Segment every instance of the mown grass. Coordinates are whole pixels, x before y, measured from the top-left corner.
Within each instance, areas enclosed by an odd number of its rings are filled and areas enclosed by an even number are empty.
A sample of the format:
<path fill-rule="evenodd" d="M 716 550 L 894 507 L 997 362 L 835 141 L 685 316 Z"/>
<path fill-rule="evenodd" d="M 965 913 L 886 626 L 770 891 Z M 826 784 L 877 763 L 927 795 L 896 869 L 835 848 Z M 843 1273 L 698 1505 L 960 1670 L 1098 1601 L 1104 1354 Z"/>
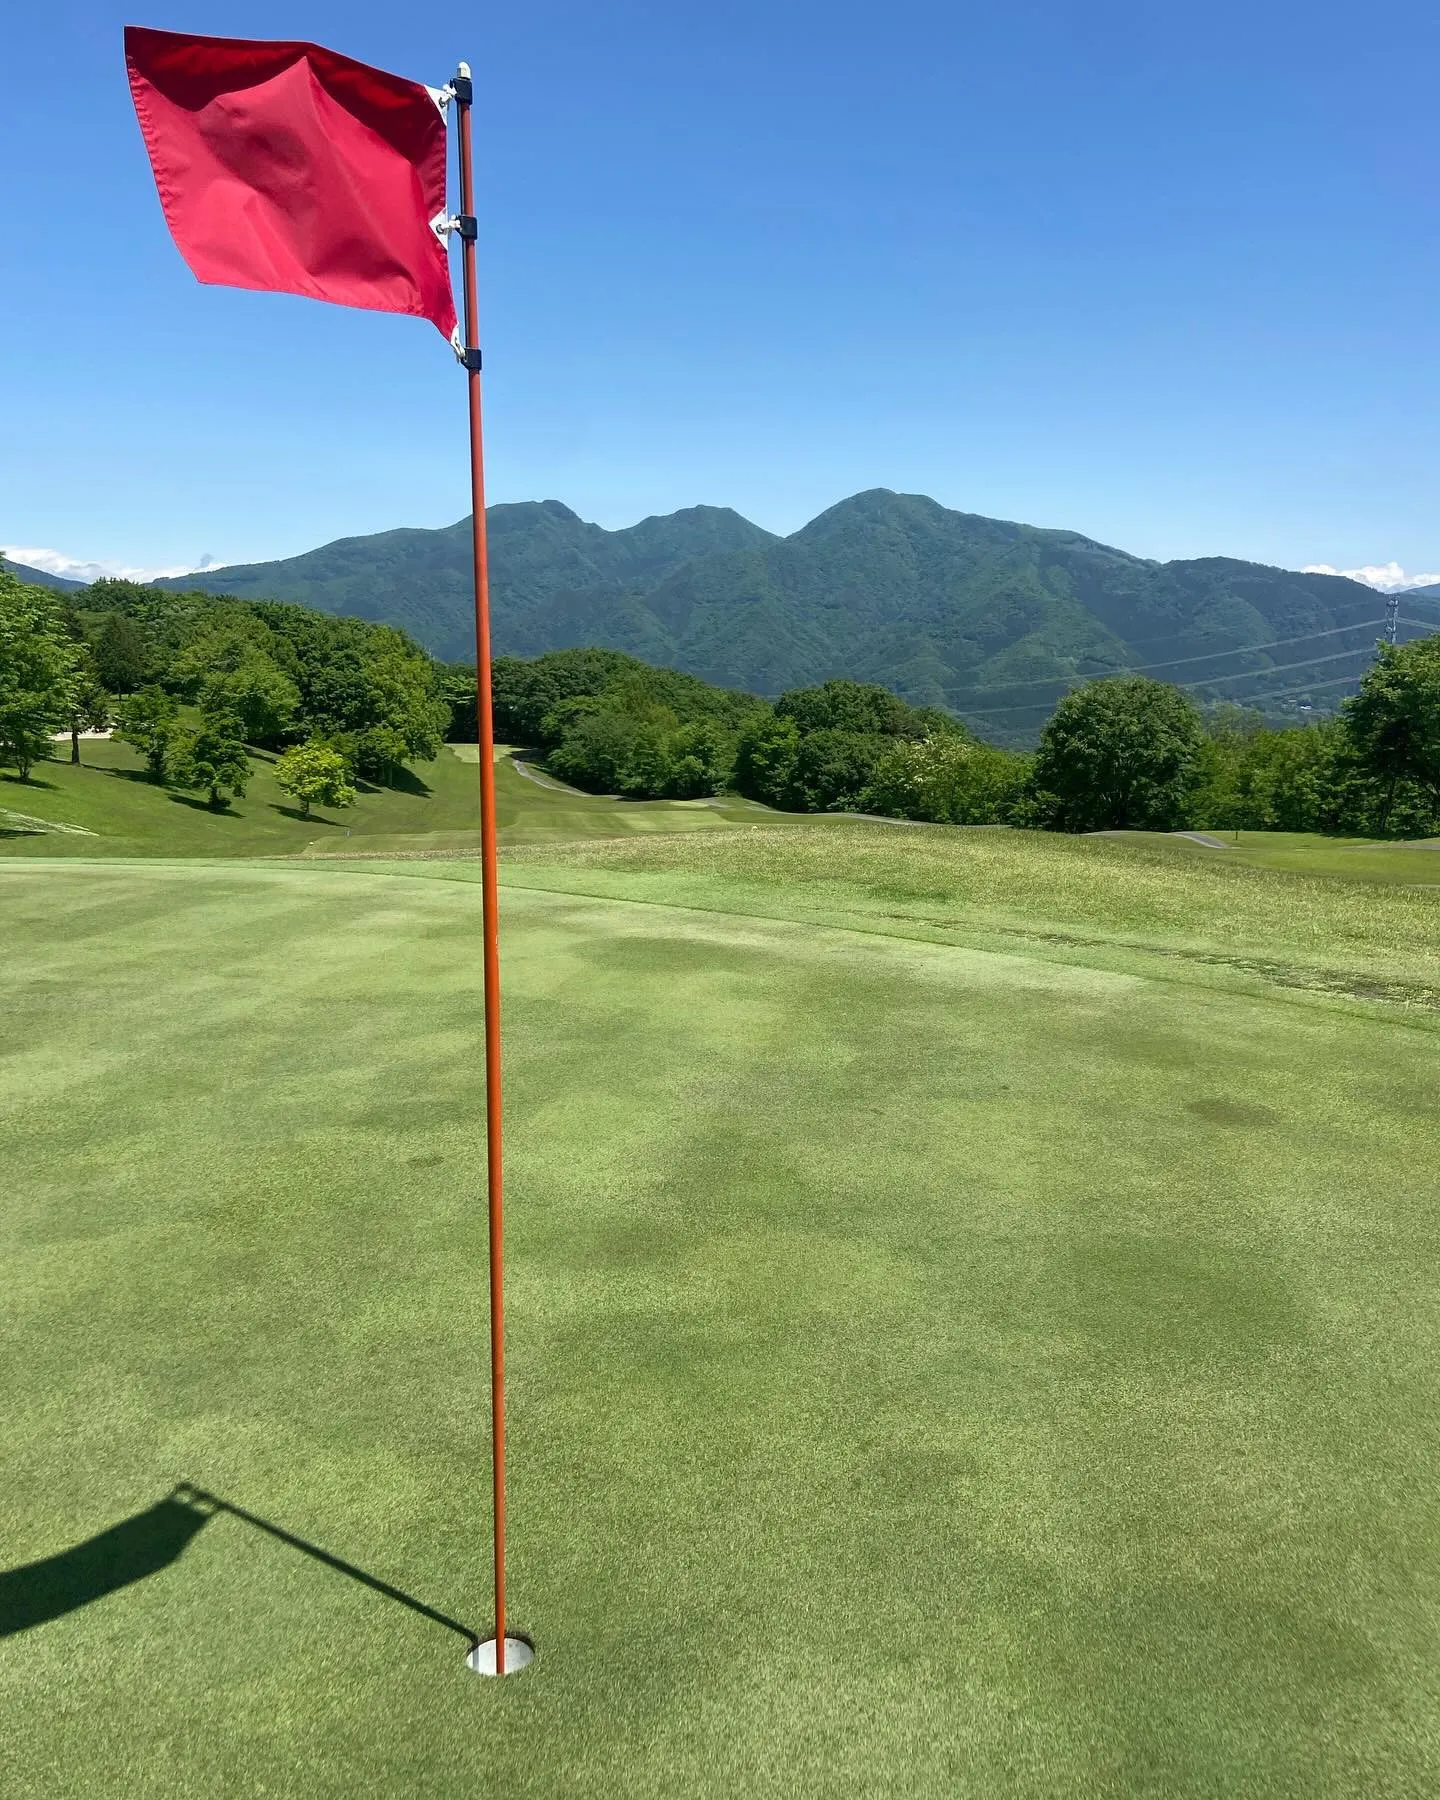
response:
<path fill-rule="evenodd" d="M 37 764 L 29 781 L 0 773 L 0 855 L 79 857 L 119 855 L 235 857 L 333 853 L 345 847 L 365 854 L 379 850 L 460 851 L 479 849 L 476 747 L 447 744 L 434 761 L 409 768 L 393 786 L 362 784 L 356 805 L 344 810 L 315 809 L 307 819 L 273 781 L 274 755 L 252 750 L 252 776 L 246 796 L 217 811 L 200 796 L 175 793 L 148 779 L 139 753 L 117 740 L 85 741 L 81 766 L 57 759 Z M 526 779 L 505 747 L 497 760 L 497 807 L 501 834 L 508 839 L 527 841 L 645 832 L 705 830 L 774 814 L 731 796 L 719 802 L 620 802 Z"/>
<path fill-rule="evenodd" d="M 509 1201 L 513 1608 L 540 1659 L 513 1684 L 476 1682 L 446 1624 L 223 1511 L 157 1560 L 156 1507 L 177 1480 L 197 1484 L 476 1631 L 487 1625 L 483 1138 L 475 865 L 13 860 L 0 869 L 5 1033 L 0 1040 L 0 1352 L 7 1392 L 0 1522 L 0 1690 L 7 1796 L 694 1795 L 1429 1798 L 1440 1753 L 1440 1544 L 1432 1501 L 1440 1422 L 1434 1157 L 1440 1045 L 1404 1005 L 1288 990 L 1222 956 L 1382 979 L 1435 958 L 1431 896 L 1257 869 L 1173 846 L 830 824 L 523 848 L 503 871 Z M 128 1520 L 103 1554 L 76 1547 Z"/>
<path fill-rule="evenodd" d="M 1295 987 L 1335 988 L 1363 999 L 1390 997 L 1428 1012 L 1440 1004 L 1440 887 L 1368 881 L 1360 861 L 1338 873 L 1293 873 L 1165 837 L 1077 838 L 1035 833 L 832 822 L 817 826 L 753 827 L 711 836 L 519 844 L 503 851 L 506 883 L 918 936 L 1158 974 L 1182 958 L 1193 978 L 1209 967 Z M 411 871 L 452 881 L 478 878 L 465 864 L 443 864 Z M 1413 851 L 1431 869 L 1433 852 Z"/>
<path fill-rule="evenodd" d="M 1439 1754 L 1440 1549 L 1431 1500 L 1437 1444 L 1437 942 L 1433 852 L 1273 840 L 1221 852 L 1166 838 L 1071 839 L 764 816 L 738 805 L 640 808 L 541 787 L 501 763 L 509 1148 L 513 1604 L 541 1659 L 502 1690 L 464 1673 L 462 1626 L 485 1629 L 484 1236 L 476 863 L 424 858 L 473 845 L 474 765 L 448 752 L 419 793 L 362 797 L 358 847 L 400 860 L 315 860 L 334 835 L 273 823 L 262 776 L 237 822 L 198 817 L 148 785 L 50 766 L 43 801 L 130 833 L 26 841 L 1 869 L 0 1357 L 8 1393 L 0 1494 L 0 1685 L 6 1795 L 877 1795 L 1429 1797 Z M 225 1510 L 199 1525 L 164 1495 L 189 1481 L 431 1608 L 421 1612 Z M 205 862 L 222 830 L 247 854 L 299 860 Z"/>

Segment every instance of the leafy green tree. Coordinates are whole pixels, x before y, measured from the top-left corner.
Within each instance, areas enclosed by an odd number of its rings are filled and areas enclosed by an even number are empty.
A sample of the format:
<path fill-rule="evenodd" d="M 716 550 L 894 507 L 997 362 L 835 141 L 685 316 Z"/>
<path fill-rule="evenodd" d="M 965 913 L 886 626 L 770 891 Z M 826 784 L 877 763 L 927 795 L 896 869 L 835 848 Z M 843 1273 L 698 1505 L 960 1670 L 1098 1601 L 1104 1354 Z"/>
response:
<path fill-rule="evenodd" d="M 744 722 L 736 749 L 733 780 L 740 792 L 788 811 L 852 810 L 866 806 L 879 770 L 897 743 L 969 738 L 962 725 L 936 708 L 915 708 L 880 685 L 837 679 L 781 695 L 771 715 L 757 712 Z"/>
<path fill-rule="evenodd" d="M 553 748 L 575 715 L 564 711 L 567 702 L 584 700 L 603 701 L 614 710 L 648 718 L 659 708 L 681 727 L 709 721 L 728 739 L 757 714 L 769 715 L 769 705 L 748 693 L 716 687 L 679 671 L 652 667 L 619 652 L 589 648 L 546 653 L 532 660 L 498 657 L 492 671 L 496 737 L 520 744 Z M 473 670 L 464 670 L 466 680 L 473 680 Z"/>
<path fill-rule="evenodd" d="M 877 768 L 893 740 L 878 734 L 835 728 L 824 728 L 801 734 L 795 764 L 792 791 L 802 811 L 860 811 Z"/>
<path fill-rule="evenodd" d="M 50 754 L 53 734 L 67 724 L 75 680 L 76 650 L 65 629 L 59 605 L 50 590 L 24 585 L 8 572 L 0 568 L 0 757 L 15 764 L 22 779 L 28 779 L 34 763 Z"/>
<path fill-rule="evenodd" d="M 703 716 L 683 723 L 672 708 L 648 697 L 644 688 L 633 689 L 622 683 L 599 695 L 581 695 L 558 701 L 541 721 L 540 740 L 551 745 L 546 765 L 557 775 L 577 786 L 638 799 L 703 797 L 722 791 L 729 783 L 735 755 L 735 733 L 716 718 Z"/>
<path fill-rule="evenodd" d="M 894 817 L 963 825 L 1009 823 L 1028 775 L 1028 757 L 975 741 L 952 730 L 920 740 L 897 739 L 879 762 L 863 800 L 864 809 Z"/>
<path fill-rule="evenodd" d="M 213 614 L 198 621 L 199 628 L 187 636 L 187 641 L 170 657 L 166 677 L 168 685 L 190 700 L 198 697 L 204 682 L 212 676 L 233 674 L 249 666 L 276 667 L 273 655 L 274 635 L 265 624 L 248 611 L 227 603 L 217 604 Z"/>
<path fill-rule="evenodd" d="M 624 735 L 624 751 L 616 770 L 615 791 L 628 798 L 641 799 L 664 797 L 669 794 L 673 768 L 672 744 L 677 728 L 674 717 L 640 717 L 618 712 Z"/>
<path fill-rule="evenodd" d="M 71 739 L 71 763 L 77 765 L 81 762 L 80 737 L 82 732 L 104 732 L 112 722 L 111 698 L 99 681 L 93 656 L 82 650 L 75 673 L 67 722 Z"/>
<path fill-rule="evenodd" d="M 291 747 L 278 758 L 274 770 L 275 780 L 281 789 L 299 802 L 303 816 L 308 817 L 313 804 L 342 809 L 355 803 L 357 789 L 351 784 L 346 758 L 334 747 L 313 739 L 301 745 Z"/>
<path fill-rule="evenodd" d="M 1035 822 L 1071 833 L 1109 829 L 1171 829 L 1185 822 L 1190 800 L 1199 780 L 1204 741 L 1202 718 L 1193 703 L 1178 689 L 1143 676 L 1130 675 L 1095 681 L 1062 699 L 1043 730 L 1031 774 L 1030 804 Z"/>
<path fill-rule="evenodd" d="M 1195 787 L 1192 795 L 1187 823 L 1200 828 L 1223 828 L 1233 825 L 1233 816 L 1240 807 L 1238 784 L 1256 735 L 1265 728 L 1261 713 L 1226 702 L 1204 710 L 1205 738 L 1197 763 Z"/>
<path fill-rule="evenodd" d="M 1279 730 L 1262 727 L 1250 732 L 1236 745 L 1215 745 L 1204 759 L 1205 778 L 1192 806 L 1189 822 L 1204 827 L 1308 832 L 1322 829 L 1335 801 L 1337 735 L 1333 726 L 1309 725 Z"/>
<path fill-rule="evenodd" d="M 923 736 L 913 709 L 890 690 L 875 684 L 864 684 L 846 679 L 835 679 L 811 688 L 788 691 L 775 703 L 776 716 L 793 720 L 802 736 L 822 730 L 841 731 L 854 735 Z"/>
<path fill-rule="evenodd" d="M 801 802 L 797 796 L 797 769 L 801 737 L 794 718 L 760 715 L 740 734 L 735 761 L 735 785 L 742 794 L 777 808 L 799 810 Z"/>
<path fill-rule="evenodd" d="M 414 650 L 399 633 L 372 627 L 366 640 L 334 643 L 335 656 L 327 664 L 307 663 L 301 674 L 302 719 L 314 735 L 345 739 L 353 749 L 357 772 L 370 778 L 391 779 L 406 762 L 433 760 L 441 747 L 450 717 L 450 707 L 437 694 L 438 678 L 435 665 Z"/>
<path fill-rule="evenodd" d="M 116 710 L 115 737 L 139 750 L 144 758 L 151 778 L 157 781 L 165 779 L 178 724 L 179 706 L 174 697 L 158 686 L 150 686 L 121 700 Z"/>
<path fill-rule="evenodd" d="M 438 695 L 450 709 L 450 721 L 446 731 L 447 741 L 474 744 L 478 739 L 476 671 L 473 664 L 454 663 L 440 665 L 437 676 Z M 494 704 L 494 681 L 492 664 L 492 708 Z M 498 708 L 496 722 L 498 731 Z"/>
<path fill-rule="evenodd" d="M 1362 766 L 1380 784 L 1382 796 L 1376 829 L 1383 834 L 1391 829 L 1402 784 L 1411 783 L 1429 799 L 1431 812 L 1440 807 L 1440 638 L 1432 637 L 1402 646 L 1381 645 L 1355 696 L 1346 702 L 1343 712 L 1345 730 Z"/>
<path fill-rule="evenodd" d="M 134 620 L 122 611 L 112 611 L 105 614 L 95 636 L 94 649 L 97 677 L 102 686 L 112 694 L 127 694 L 138 690 L 145 681 L 148 659 L 144 638 Z"/>
<path fill-rule="evenodd" d="M 545 715 L 545 738 L 552 746 L 546 764 L 561 779 L 597 792 L 620 793 L 635 751 L 640 721 L 595 696 L 579 696 L 561 701 Z"/>
<path fill-rule="evenodd" d="M 198 730 L 179 729 L 172 733 L 164 768 L 169 784 L 182 789 L 196 789 L 206 792 L 211 809 L 223 810 L 232 798 L 243 798 L 248 784 L 250 769 L 240 722 L 234 714 L 222 711 L 202 716 Z"/>
<path fill-rule="evenodd" d="M 679 728 L 668 743 L 669 767 L 667 778 L 667 794 L 675 798 L 705 798 L 724 792 L 732 777 L 735 753 L 735 738 L 715 721 L 701 720 Z"/>
<path fill-rule="evenodd" d="M 201 710 L 214 713 L 227 712 L 238 718 L 246 742 L 275 748 L 293 728 L 300 708 L 300 694 L 294 682 L 266 658 L 256 657 L 246 661 L 233 671 L 213 671 L 203 679 L 199 692 Z"/>

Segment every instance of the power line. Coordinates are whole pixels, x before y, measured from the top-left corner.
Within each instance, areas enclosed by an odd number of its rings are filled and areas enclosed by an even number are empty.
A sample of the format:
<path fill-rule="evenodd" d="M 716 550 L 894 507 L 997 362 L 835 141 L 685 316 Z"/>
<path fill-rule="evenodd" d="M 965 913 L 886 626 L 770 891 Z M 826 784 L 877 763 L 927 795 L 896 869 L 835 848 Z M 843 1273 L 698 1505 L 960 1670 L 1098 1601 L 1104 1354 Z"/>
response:
<path fill-rule="evenodd" d="M 1364 651 L 1359 648 L 1322 657 L 1313 658 L 1230 675 L 1172 684 L 1182 689 L 1210 688 L 1236 681 L 1263 679 L 1271 675 L 1291 670 L 1321 666 L 1326 663 L 1364 655 Z M 955 710 L 963 715 L 980 717 L 1045 710 L 1056 705 L 1063 695 L 1033 702 L 1021 702 L 978 708 L 956 703 Z M 1360 678 L 1358 674 L 1305 686 L 1325 687 Z M 1438 634 L 1421 630 L 1417 637 L 1407 641 L 1416 642 Z M 1268 691 L 1241 697 L 1248 700 L 1272 697 Z M 1286 690 L 1290 692 L 1304 692 L 1305 687 Z M 1141 671 L 1127 669 L 1120 673 L 1136 673 Z"/>
<path fill-rule="evenodd" d="M 1332 678 L 1323 682 L 1305 684 L 1285 689 L 1271 691 L 1247 697 L 1251 700 L 1268 700 L 1283 699 L 1296 695 L 1322 691 L 1326 688 L 1359 682 L 1360 676 L 1349 675 Z"/>
<path fill-rule="evenodd" d="M 1191 682 L 1173 684 L 1184 687 L 1211 687 L 1239 681 L 1261 679 L 1276 673 L 1281 673 L 1294 669 L 1318 666 L 1339 660 L 1365 655 L 1364 649 L 1355 649 L 1320 657 L 1305 659 L 1292 663 L 1270 665 L 1266 668 L 1242 672 L 1232 675 L 1209 678 L 1203 677 Z"/>
<path fill-rule="evenodd" d="M 1352 625 L 1330 628 L 1323 631 L 1303 633 L 1290 638 L 1275 640 L 1260 644 L 1238 646 L 1230 651 L 1219 651 L 1200 656 L 1178 659 L 1146 665 L 1134 665 L 1126 672 L 1149 673 L 1156 669 L 1180 666 L 1204 660 L 1214 660 L 1226 656 L 1240 655 L 1298 644 L 1349 632 L 1375 628 L 1385 622 L 1379 619 L 1362 621 Z"/>
<path fill-rule="evenodd" d="M 1244 655 L 1341 634 L 1384 626 L 1387 620 L 1377 618 L 1321 631 L 1303 633 L 1283 639 L 1272 640 L 1258 644 L 1236 646 L 1230 649 L 1142 665 L 1122 665 L 1114 672 L 1118 674 L 1150 673 L 1158 669 L 1170 668 L 1232 656 Z M 1059 685 L 1074 678 L 1066 675 L 1046 678 L 1036 678 L 1027 682 L 1003 683 L 997 685 L 1021 690 L 1043 686 Z"/>

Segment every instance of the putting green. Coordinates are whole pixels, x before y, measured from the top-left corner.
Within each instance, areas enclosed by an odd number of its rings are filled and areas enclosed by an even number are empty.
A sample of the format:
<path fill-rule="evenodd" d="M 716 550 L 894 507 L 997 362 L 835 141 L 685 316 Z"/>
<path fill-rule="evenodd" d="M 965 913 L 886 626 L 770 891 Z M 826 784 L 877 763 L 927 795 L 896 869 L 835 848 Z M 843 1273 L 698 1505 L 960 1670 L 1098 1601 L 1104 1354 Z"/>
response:
<path fill-rule="evenodd" d="M 520 1795 L 1431 1796 L 1440 1752 L 1435 1131 L 1439 1040 L 1431 1007 L 1355 999 L 1325 975 L 1376 965 L 1425 896 L 1380 889 L 1373 942 L 1296 878 L 1172 858 L 1192 884 L 1183 930 L 1145 884 L 1160 865 L 1144 848 L 1081 845 L 1032 871 L 1034 941 L 1016 935 L 976 868 L 1033 840 L 830 826 L 760 837 L 711 832 L 506 868 L 513 1622 L 539 1645 L 535 1667 L 503 1685 L 467 1675 L 460 1626 L 487 1627 L 488 1526 L 477 889 L 466 866 L 9 860 L 0 872 L 4 935 L 0 1169 L 6 1436 L 0 1479 L 0 1685 L 7 1796 Z M 164 1501 L 184 1481 L 352 1566 L 350 1574 L 234 1512 Z M 1315 986 L 1268 984 L 1252 951 L 1270 942 L 1275 970 L 1312 957 Z M 1107 870 L 1139 885 L 1102 904 Z M 1245 957 L 1217 958 L 1226 918 Z M 871 849 L 889 873 L 860 894 Z"/>

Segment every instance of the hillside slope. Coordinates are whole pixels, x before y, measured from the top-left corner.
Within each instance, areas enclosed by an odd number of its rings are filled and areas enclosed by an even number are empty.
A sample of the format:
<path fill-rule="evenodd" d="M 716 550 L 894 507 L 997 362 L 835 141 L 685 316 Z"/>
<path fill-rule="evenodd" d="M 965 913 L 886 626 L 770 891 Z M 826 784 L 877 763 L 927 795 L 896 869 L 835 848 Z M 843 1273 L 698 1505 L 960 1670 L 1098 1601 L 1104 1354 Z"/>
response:
<path fill-rule="evenodd" d="M 520 655 L 592 641 L 662 661 L 664 644 L 639 611 L 629 608 L 660 581 L 695 558 L 748 550 L 777 540 L 730 509 L 699 506 L 613 532 L 585 521 L 557 500 L 500 505 L 488 509 L 497 648 Z M 339 540 L 285 561 L 229 567 L 161 582 L 156 585 L 231 594 L 248 599 L 277 599 L 400 626 L 439 657 L 461 661 L 472 653 L 471 521 L 467 518 L 438 530 L 404 529 Z M 626 641 L 586 634 L 583 627 L 601 594 Z M 579 634 L 565 635 L 572 618 Z"/>
<path fill-rule="evenodd" d="M 78 592 L 86 583 L 40 570 L 6 558 L 2 565 L 21 582 L 31 586 L 47 587 L 63 592 Z"/>
<path fill-rule="evenodd" d="M 721 683 L 769 694 L 839 675 L 882 682 L 916 703 L 949 705 L 993 738 L 1029 739 L 1060 696 L 1078 680 L 1135 667 L 1187 686 L 1200 700 L 1253 704 L 1278 717 L 1328 709 L 1355 686 L 1383 624 L 1384 602 L 1372 589 L 1342 577 L 1298 573 L 1222 557 L 1156 564 L 1066 530 L 1050 530 L 952 511 L 925 497 L 874 489 L 840 502 L 788 538 L 778 538 L 725 509 L 698 507 L 613 532 L 585 522 L 557 501 L 495 507 L 490 513 L 495 641 L 500 652 L 524 655 L 581 644 L 602 644 Z M 271 596 L 403 625 L 438 655 L 461 659 L 470 645 L 469 524 L 464 520 L 439 531 L 406 530 L 344 540 L 287 561 L 223 569 L 171 583 L 252 597 Z M 1440 596 L 1411 593 L 1402 613 L 1405 638 L 1440 626 Z"/>

